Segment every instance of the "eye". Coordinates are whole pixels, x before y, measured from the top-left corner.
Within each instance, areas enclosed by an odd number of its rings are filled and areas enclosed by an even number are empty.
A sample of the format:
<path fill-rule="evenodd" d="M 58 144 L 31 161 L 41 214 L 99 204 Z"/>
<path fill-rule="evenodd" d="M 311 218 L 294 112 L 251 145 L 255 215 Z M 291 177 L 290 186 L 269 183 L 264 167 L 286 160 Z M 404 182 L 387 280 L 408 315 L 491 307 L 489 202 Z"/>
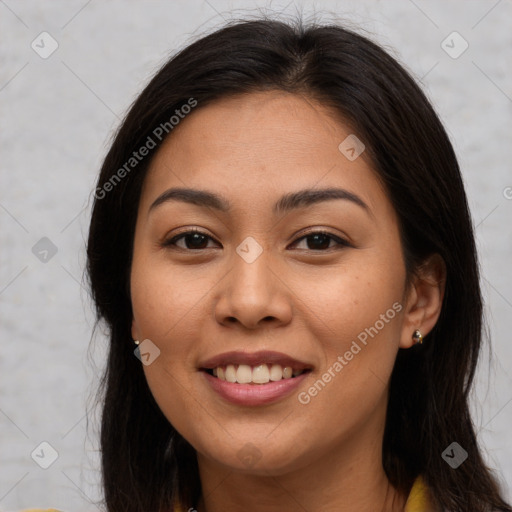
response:
<path fill-rule="evenodd" d="M 312 231 L 295 241 L 294 244 L 297 244 L 302 241 L 306 241 L 307 249 L 315 251 L 321 251 L 327 249 L 346 247 L 352 247 L 350 243 L 343 239 L 328 232 L 322 231 Z M 334 241 L 336 245 L 334 247 L 330 245 L 331 241 Z"/>
<path fill-rule="evenodd" d="M 162 247 L 170 247 L 175 246 L 181 249 L 187 250 L 200 249 L 198 250 L 209 248 L 204 245 L 208 243 L 208 239 L 213 240 L 210 236 L 198 230 L 194 229 L 180 234 L 170 239 L 163 242 Z M 185 247 L 176 243 L 182 240 L 182 238 L 185 242 Z"/>
<path fill-rule="evenodd" d="M 292 245 L 296 245 L 303 241 L 307 244 L 306 250 L 321 251 L 338 247 L 351 247 L 351 244 L 347 241 L 326 231 L 312 231 L 296 240 Z M 209 240 L 214 240 L 210 236 L 196 229 L 179 234 L 168 240 L 163 242 L 162 247 L 170 247 L 174 246 L 186 250 L 199 250 L 212 248 L 207 246 Z M 183 240 L 185 246 L 177 244 Z M 336 242 L 334 246 L 330 246 L 332 241 Z"/>

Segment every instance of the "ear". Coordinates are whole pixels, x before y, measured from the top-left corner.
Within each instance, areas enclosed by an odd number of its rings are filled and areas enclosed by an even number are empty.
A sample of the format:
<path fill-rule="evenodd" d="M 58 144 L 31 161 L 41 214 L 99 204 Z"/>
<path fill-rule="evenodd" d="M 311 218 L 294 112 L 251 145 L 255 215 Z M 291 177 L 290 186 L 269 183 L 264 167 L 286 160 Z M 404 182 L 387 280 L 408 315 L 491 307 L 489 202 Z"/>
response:
<path fill-rule="evenodd" d="M 400 348 L 410 348 L 414 343 L 412 339 L 413 332 L 418 328 L 424 337 L 433 329 L 439 317 L 441 311 L 445 289 L 446 279 L 446 266 L 444 261 L 439 254 L 434 254 L 427 258 L 424 262 L 418 269 L 408 289 L 400 342 Z"/>

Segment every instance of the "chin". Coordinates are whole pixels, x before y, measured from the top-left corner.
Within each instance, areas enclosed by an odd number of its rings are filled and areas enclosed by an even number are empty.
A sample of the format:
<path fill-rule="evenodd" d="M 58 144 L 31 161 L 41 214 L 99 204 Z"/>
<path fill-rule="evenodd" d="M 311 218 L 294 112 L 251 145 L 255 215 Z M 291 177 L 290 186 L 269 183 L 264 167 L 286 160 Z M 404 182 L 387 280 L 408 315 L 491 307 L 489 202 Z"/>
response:
<path fill-rule="evenodd" d="M 256 443 L 249 440 L 246 442 L 230 443 L 219 451 L 217 446 L 213 451 L 208 450 L 206 457 L 215 464 L 219 464 L 234 472 L 262 476 L 279 476 L 290 472 L 299 468 L 303 463 L 300 454 L 296 454 L 297 443 L 292 443 L 289 445 L 284 440 L 279 449 L 267 442 Z"/>

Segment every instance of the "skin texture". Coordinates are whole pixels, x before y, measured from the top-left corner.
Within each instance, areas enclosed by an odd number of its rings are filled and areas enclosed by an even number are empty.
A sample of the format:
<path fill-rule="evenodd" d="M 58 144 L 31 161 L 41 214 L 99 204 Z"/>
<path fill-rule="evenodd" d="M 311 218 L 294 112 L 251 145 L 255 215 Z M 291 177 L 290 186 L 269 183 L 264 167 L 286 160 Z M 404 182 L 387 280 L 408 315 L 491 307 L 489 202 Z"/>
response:
<path fill-rule="evenodd" d="M 412 332 L 419 328 L 424 336 L 433 328 L 440 312 L 443 292 L 443 268 L 434 257 L 408 289 L 396 214 L 365 153 L 350 162 L 337 147 L 353 131 L 330 111 L 311 99 L 274 90 L 226 99 L 194 111 L 176 127 L 155 156 L 143 187 L 136 226 L 131 281 L 134 340 L 150 339 L 161 350 L 159 358 L 143 369 L 151 390 L 164 415 L 197 451 L 203 492 L 198 511 L 244 510 L 273 512 L 292 509 L 324 512 L 402 510 L 407 496 L 399 496 L 386 480 L 381 455 L 389 380 L 398 349 L 412 347 Z M 227 351 L 277 350 L 314 367 L 298 391 L 307 391 L 351 346 L 361 332 L 373 325 L 397 302 L 402 309 L 380 329 L 324 388 L 306 404 L 300 403 L 295 392 L 274 404 L 254 407 L 239 406 L 226 402 L 210 388 L 199 368 L 201 361 Z M 302 189 L 340 187 L 362 198 L 368 210 L 350 201 L 335 199 L 275 215 L 271 208 L 282 195 Z M 149 211 L 156 198 L 170 187 L 195 188 L 219 193 L 231 202 L 233 208 L 227 213 L 177 201 L 167 201 Z M 254 262 L 248 264 L 235 250 L 250 235 L 264 250 Z M 174 246 L 163 246 L 164 242 L 194 227 L 208 236 L 198 250 L 189 237 L 177 240 Z M 304 230 L 325 231 L 350 243 L 348 247 L 328 238 L 316 243 Z M 251 468 L 241 457 L 250 441 L 261 457 Z"/>

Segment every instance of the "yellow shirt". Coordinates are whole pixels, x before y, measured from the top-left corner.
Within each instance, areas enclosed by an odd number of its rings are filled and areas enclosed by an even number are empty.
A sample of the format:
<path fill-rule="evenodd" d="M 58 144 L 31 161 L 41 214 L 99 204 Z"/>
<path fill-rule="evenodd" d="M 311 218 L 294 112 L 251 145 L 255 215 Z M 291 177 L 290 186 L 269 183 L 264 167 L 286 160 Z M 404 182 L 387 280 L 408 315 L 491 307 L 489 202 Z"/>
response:
<path fill-rule="evenodd" d="M 429 499 L 428 490 L 421 476 L 416 479 L 411 490 L 407 501 L 405 507 L 404 512 L 433 512 L 432 504 L 431 504 Z"/>
<path fill-rule="evenodd" d="M 418 477 L 414 483 L 405 506 L 404 512 L 433 512 L 428 498 L 428 491 L 421 477 Z M 20 512 L 61 512 L 55 509 L 27 509 Z M 190 507 L 186 508 L 178 506 L 174 512 L 187 512 Z"/>

